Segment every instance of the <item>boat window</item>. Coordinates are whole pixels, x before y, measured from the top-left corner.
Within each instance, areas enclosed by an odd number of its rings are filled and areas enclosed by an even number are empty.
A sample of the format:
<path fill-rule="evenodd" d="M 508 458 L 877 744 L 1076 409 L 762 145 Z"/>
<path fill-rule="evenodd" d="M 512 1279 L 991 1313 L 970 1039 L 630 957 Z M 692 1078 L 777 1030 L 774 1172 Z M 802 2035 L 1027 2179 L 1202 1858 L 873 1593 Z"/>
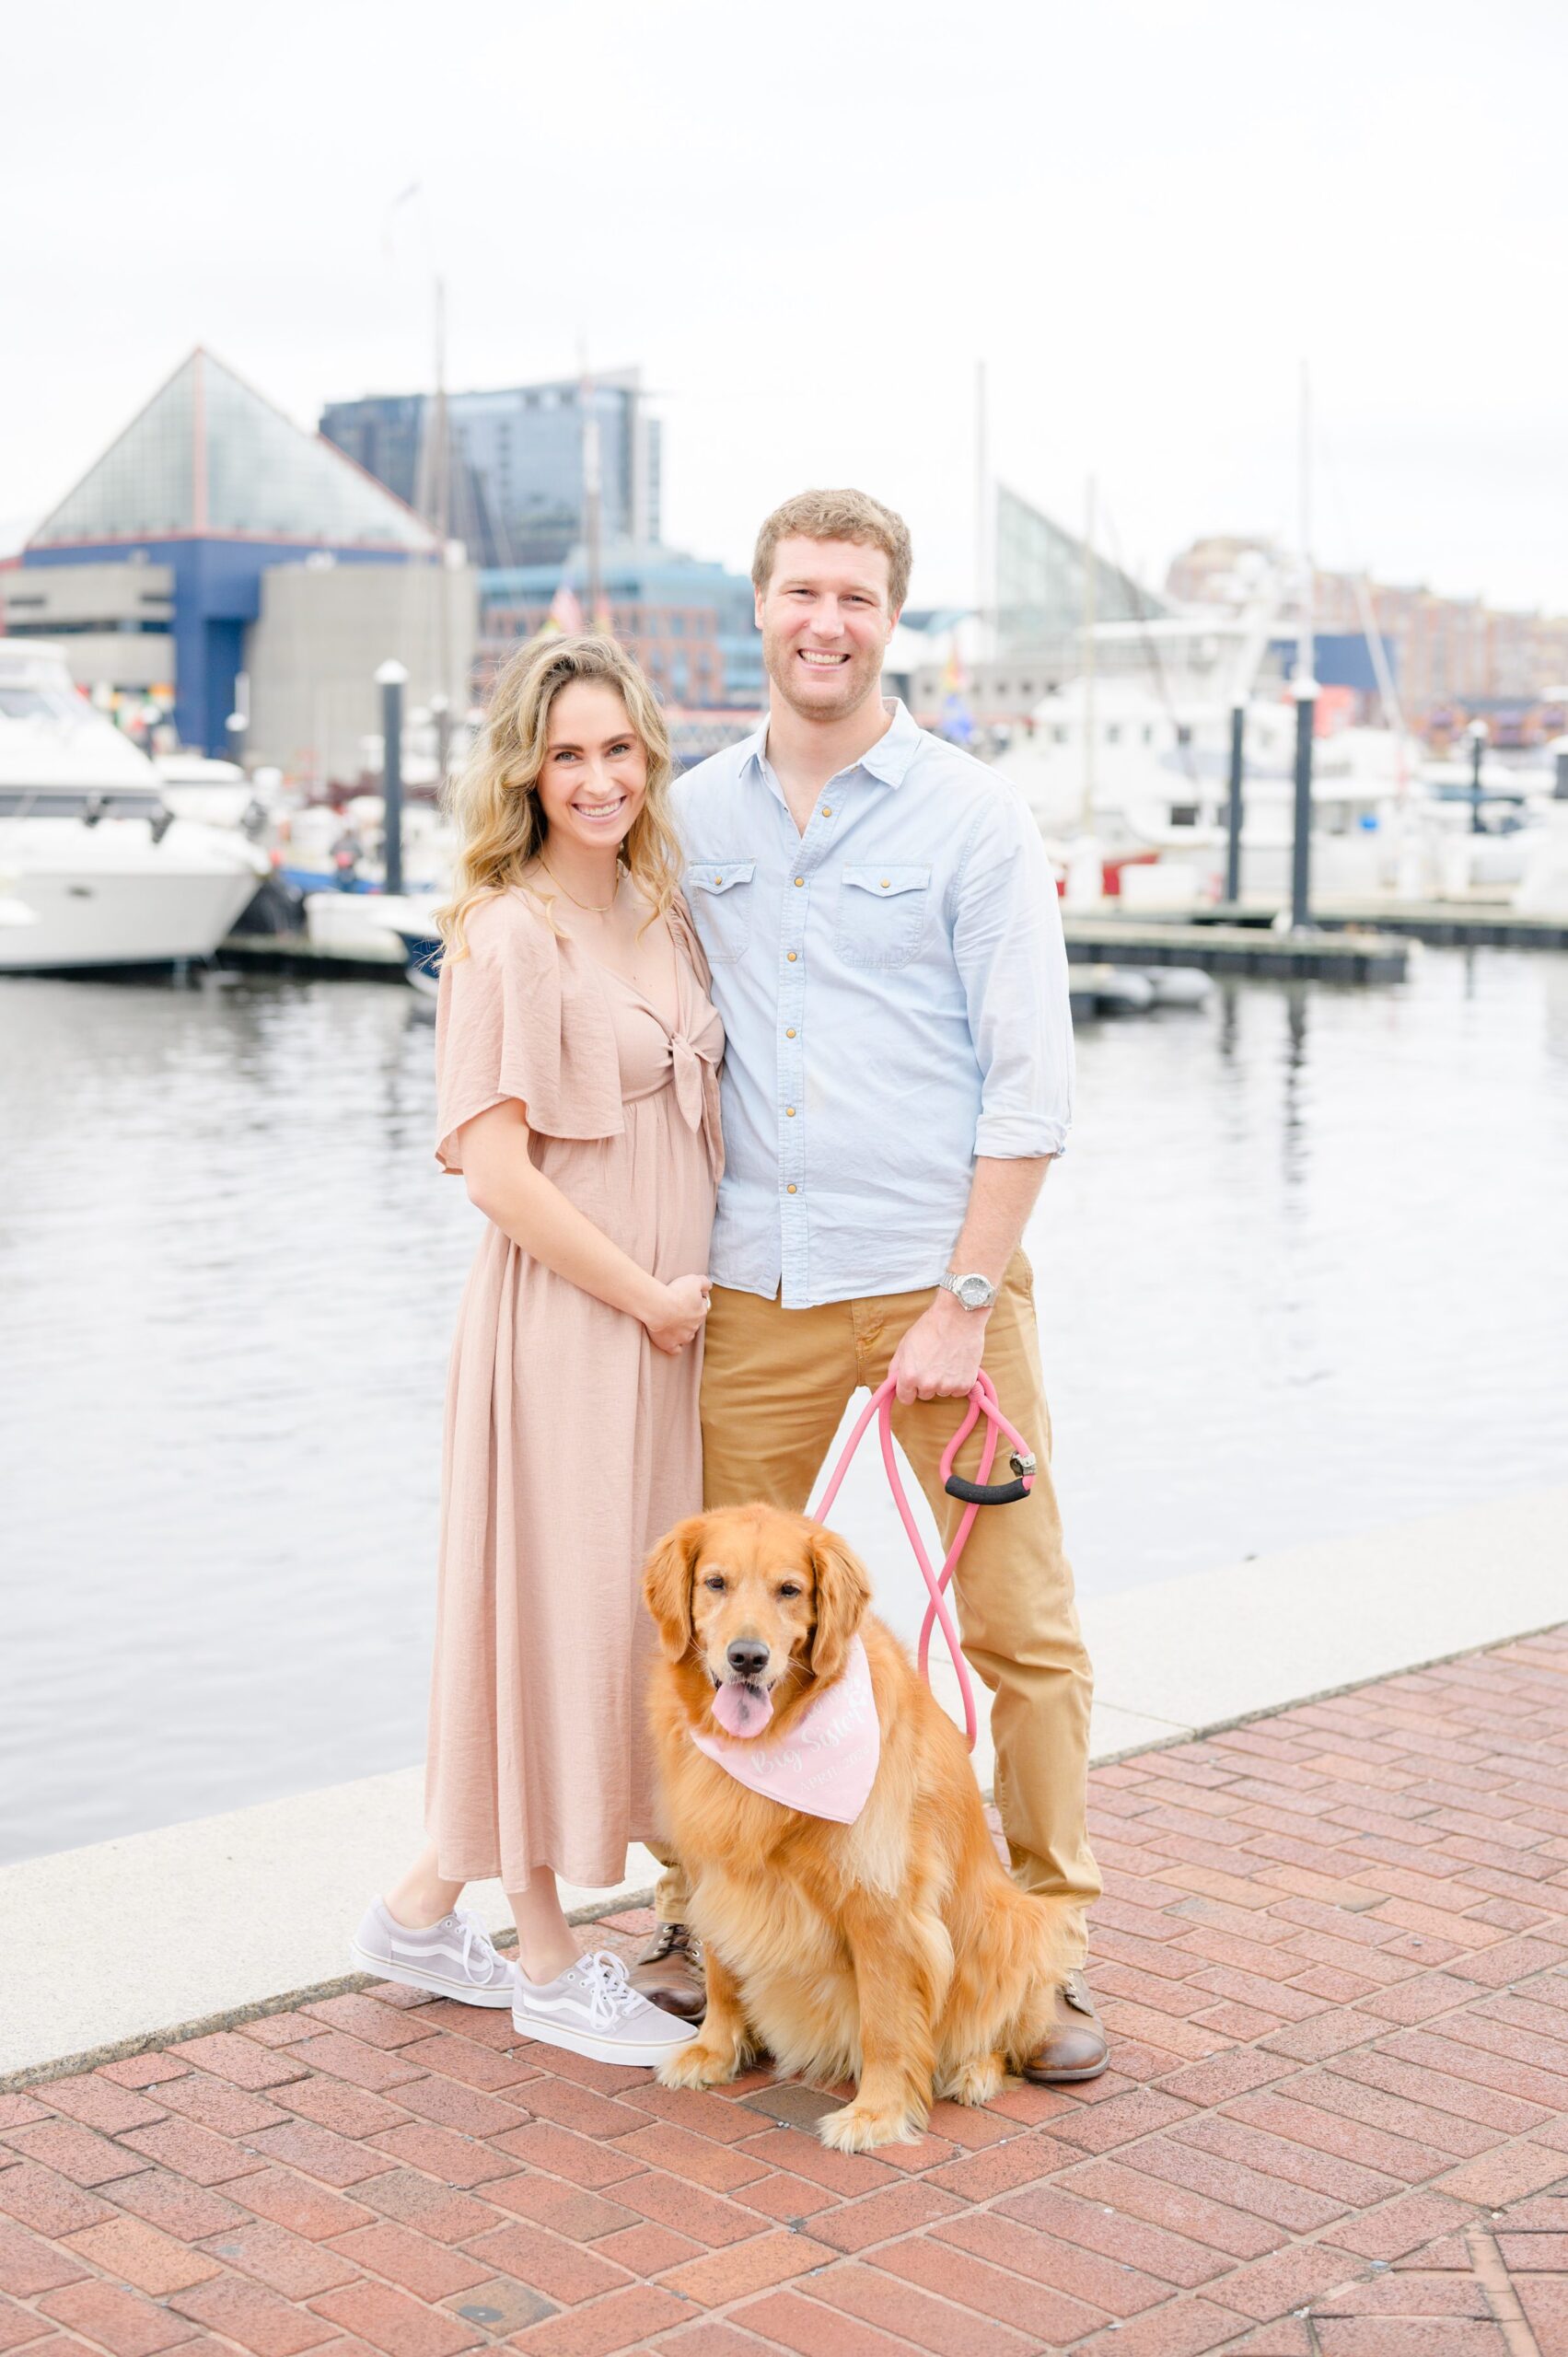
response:
<path fill-rule="evenodd" d="M 1170 805 L 1169 822 L 1172 827 L 1196 827 L 1199 815 L 1198 806 L 1191 804 Z"/>

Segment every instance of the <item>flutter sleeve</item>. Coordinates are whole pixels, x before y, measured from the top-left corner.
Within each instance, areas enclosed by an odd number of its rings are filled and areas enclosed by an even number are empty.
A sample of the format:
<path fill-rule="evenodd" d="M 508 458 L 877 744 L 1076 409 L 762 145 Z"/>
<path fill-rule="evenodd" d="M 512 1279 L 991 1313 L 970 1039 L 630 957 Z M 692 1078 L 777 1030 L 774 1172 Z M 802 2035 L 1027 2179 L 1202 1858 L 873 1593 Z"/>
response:
<path fill-rule="evenodd" d="M 530 1128 L 551 1136 L 579 1139 L 618 1134 L 624 1126 L 614 1039 L 599 997 L 563 975 L 560 944 L 545 919 L 521 894 L 510 892 L 482 903 L 467 918 L 464 953 L 443 958 L 437 1004 L 436 1056 L 437 1091 L 436 1158 L 449 1174 L 463 1171 L 461 1133 L 466 1124 L 505 1100 L 523 1104 Z"/>

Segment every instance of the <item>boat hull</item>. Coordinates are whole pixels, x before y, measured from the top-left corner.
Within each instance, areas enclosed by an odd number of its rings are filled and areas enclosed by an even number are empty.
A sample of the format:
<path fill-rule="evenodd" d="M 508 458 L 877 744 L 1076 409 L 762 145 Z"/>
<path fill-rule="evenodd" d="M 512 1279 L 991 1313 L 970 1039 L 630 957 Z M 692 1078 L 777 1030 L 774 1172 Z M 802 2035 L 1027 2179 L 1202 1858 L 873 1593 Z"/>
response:
<path fill-rule="evenodd" d="M 0 972 L 32 972 L 160 964 L 211 955 L 228 932 L 268 873 L 265 860 L 239 838 L 177 819 L 157 842 L 143 820 L 108 819 L 89 829 L 75 819 L 31 818 L 0 822 L 0 869 L 7 896 L 30 912 L 32 922 L 0 927 Z"/>

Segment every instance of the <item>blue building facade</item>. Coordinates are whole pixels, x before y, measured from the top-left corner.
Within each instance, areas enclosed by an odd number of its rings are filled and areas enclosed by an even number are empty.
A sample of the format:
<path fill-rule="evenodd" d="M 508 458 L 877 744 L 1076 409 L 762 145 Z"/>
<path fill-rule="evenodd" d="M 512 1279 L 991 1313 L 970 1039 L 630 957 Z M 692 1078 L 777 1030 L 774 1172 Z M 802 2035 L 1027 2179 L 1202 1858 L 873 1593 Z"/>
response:
<path fill-rule="evenodd" d="M 269 568 L 324 552 L 344 563 L 435 562 L 435 538 L 415 515 L 327 443 L 304 432 L 204 351 L 196 350 L 32 535 L 21 556 L 24 567 L 143 561 L 170 567 L 174 576 L 172 643 L 176 726 L 181 743 L 216 756 L 227 752 L 246 626 L 259 618 L 261 577 Z"/>
<path fill-rule="evenodd" d="M 722 564 L 656 548 L 609 551 L 599 567 L 602 595 L 612 633 L 634 655 L 667 705 L 695 710 L 757 710 L 765 699 L 761 635 L 754 621 L 754 596 L 749 577 L 731 574 Z M 491 673 L 515 648 L 544 627 L 558 592 L 564 586 L 587 608 L 586 565 L 579 551 L 565 563 L 485 570 L 482 575 L 482 662 Z"/>

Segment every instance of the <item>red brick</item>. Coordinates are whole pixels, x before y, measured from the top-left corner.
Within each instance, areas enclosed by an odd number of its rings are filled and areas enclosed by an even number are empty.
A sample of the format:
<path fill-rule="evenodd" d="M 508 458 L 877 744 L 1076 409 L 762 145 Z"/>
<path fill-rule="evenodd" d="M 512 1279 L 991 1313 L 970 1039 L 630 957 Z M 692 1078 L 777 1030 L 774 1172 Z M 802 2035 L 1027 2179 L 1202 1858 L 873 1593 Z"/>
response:
<path fill-rule="evenodd" d="M 401 2107 L 341 2081 L 313 2076 L 277 2091 L 277 2101 L 285 2114 L 305 2119 L 339 2135 L 356 2141 L 410 2124 L 410 2115 Z"/>
<path fill-rule="evenodd" d="M 1100 2182 L 1083 2199 L 1055 2184 L 1028 2189 L 999 2205 L 998 2215 L 1038 2230 L 1061 2247 L 1093 2252 L 1179 2288 L 1191 2289 L 1221 2274 L 1236 2255 L 1217 2256 L 1215 2248 L 1151 2219 L 1145 2213 L 1151 2206 L 1169 2207 L 1169 2189 L 1146 2180 L 1135 2212 L 1126 2205 L 1123 2186 Z M 1119 2179 L 1130 2175 L 1109 2165 L 1095 2165 L 1111 2170 Z M 1247 2220 L 1246 2228 L 1256 2234 L 1258 2222 Z"/>
<path fill-rule="evenodd" d="M 156 2299 L 211 2279 L 223 2271 L 218 2261 L 139 2219 L 119 2217 L 71 2237 L 71 2247 L 103 2271 Z"/>
<path fill-rule="evenodd" d="M 840 2195 L 850 2196 L 897 2182 L 899 2173 L 889 2167 L 878 2154 L 844 2154 L 820 2144 L 815 2135 L 794 2129 L 782 2128 L 750 2137 L 745 2147 L 747 2154 L 771 2167 L 809 2178 Z"/>
<path fill-rule="evenodd" d="M 1007 2327 L 958 2309 L 872 2267 L 845 2260 L 809 2282 L 810 2297 L 904 2338 L 936 2357 L 1032 2357 L 1039 2345 Z"/>
<path fill-rule="evenodd" d="M 594 2138 L 617 2139 L 654 2124 L 651 2111 L 638 2107 L 648 2089 L 637 2088 L 638 2104 L 608 2096 L 572 2081 L 540 2073 L 531 2080 L 523 2099 L 531 2114 Z M 714 2101 L 714 2109 L 733 2117 L 731 2107 Z M 736 2133 L 748 2132 L 744 2114 Z M 714 2100 L 693 2096 L 693 2101 Z"/>
<path fill-rule="evenodd" d="M 348 2034 L 373 2047 L 394 2049 L 429 2039 L 431 2033 L 427 2009 L 416 2008 L 407 2013 L 360 1991 L 313 2002 L 301 2008 L 301 2035 L 312 2037 L 318 2034 L 318 2024 Z"/>
<path fill-rule="evenodd" d="M 910 2343 L 901 2338 L 897 2340 L 865 2324 L 792 2292 L 772 2293 L 737 2312 L 737 2320 L 763 2337 L 769 2346 L 780 2345 L 797 2353 L 797 2357 L 908 2357 Z M 674 2350 L 679 2342 L 665 2344 Z"/>
<path fill-rule="evenodd" d="M 253 2277 L 270 2289 L 294 2300 L 303 2300 L 354 2279 L 360 2270 L 335 2252 L 279 2224 L 262 2221 L 210 2238 L 204 2247 L 239 2273 Z"/>
<path fill-rule="evenodd" d="M 1316 2303 L 1318 2295 L 1342 2285 L 1363 2270 L 1360 2263 L 1341 2248 L 1311 2242 L 1298 2245 L 1245 2267 L 1225 2279 L 1222 2288 L 1224 2304 L 1259 2320 L 1272 2319 L 1290 2310 Z"/>
<path fill-rule="evenodd" d="M 1359 2012 L 1331 2010 L 1287 2026 L 1260 2041 L 1268 2051 L 1303 2061 L 1319 2061 L 1367 2042 L 1380 2034 L 1381 2026 Z"/>
<path fill-rule="evenodd" d="M 269 2051 L 252 2038 L 231 2032 L 215 2032 L 175 2044 L 168 2053 L 233 2084 L 257 2093 L 303 2076 L 303 2066 L 285 2052 Z"/>
<path fill-rule="evenodd" d="M 1539 2071 L 1512 2058 L 1492 2054 L 1484 2049 L 1448 2035 L 1449 2025 L 1446 2021 L 1443 2034 L 1419 2030 L 1400 2032 L 1385 2039 L 1378 2051 L 1441 2073 L 1461 2084 L 1535 2103 L 1550 2116 L 1559 2116 L 1565 2099 L 1564 2083 L 1557 2073 Z"/>
<path fill-rule="evenodd" d="M 1494 2209 L 1568 2177 L 1568 2162 L 1562 2153 L 1528 2141 L 1504 2147 L 1468 2162 L 1437 2181 L 1437 2189 L 1458 2199 Z"/>
<path fill-rule="evenodd" d="M 510 2278 L 492 2277 L 464 2292 L 454 2294 L 440 2304 L 462 2322 L 479 2327 L 489 2339 L 494 2340 L 516 2334 L 528 2325 L 557 2313 L 553 2305 L 541 2293 Z"/>
<path fill-rule="evenodd" d="M 612 2352 L 642 2346 L 656 2333 L 668 2330 L 695 2313 L 687 2303 L 658 2286 L 634 2285 L 587 2305 L 543 2322 L 517 2336 L 512 2345 L 534 2357 L 611 2357 Z"/>
<path fill-rule="evenodd" d="M 141 2168 L 148 2159 L 201 2186 L 219 2185 L 253 2171 L 261 2165 L 253 2154 L 227 2139 L 183 2119 L 167 2119 L 152 2127 L 130 2131 L 122 2141 L 127 2148 L 125 2157 L 133 2167 Z M 274 2129 L 273 2134 L 287 2132 Z"/>
<path fill-rule="evenodd" d="M 437 2032 L 400 2049 L 402 2061 L 485 2091 L 505 2089 L 539 2076 L 536 2065 L 521 2057 L 447 2032 Z"/>
<path fill-rule="evenodd" d="M 1106 2321 L 1106 2313 L 1032 2280 L 1017 2277 L 949 2244 L 917 2235 L 889 2245 L 871 2256 L 871 2264 L 905 2282 L 1050 2343 L 1077 2340 Z"/>
<path fill-rule="evenodd" d="M 1121 2259 L 1113 2261 L 1090 2249 L 1070 2244 L 993 2212 L 970 2212 L 942 2223 L 935 2229 L 934 2242 L 965 2251 L 1016 2276 L 1047 2285 L 1107 2315 L 1123 2318 L 1169 2300 L 1170 2284 L 1144 2273 Z"/>
<path fill-rule="evenodd" d="M 47 2346 L 52 2339 L 50 2326 L 42 2317 L 6 2298 L 0 2297 L 0 2351 L 8 2351 L 29 2343 L 44 2342 Z"/>
<path fill-rule="evenodd" d="M 112 2135 L 125 2129 L 150 2124 L 164 2116 L 164 2105 L 92 2073 L 55 2080 L 48 2087 L 49 2107 L 89 2128 Z"/>
<path fill-rule="evenodd" d="M 712 2247 L 728 2247 L 764 2231 L 763 2219 L 736 2202 L 659 2171 L 649 2170 L 617 2185 L 617 2200 L 628 2210 L 692 2236 Z"/>
<path fill-rule="evenodd" d="M 728 2098 L 701 2090 L 666 2088 L 655 2083 L 636 2089 L 635 2105 L 645 2113 L 666 2119 L 678 2126 L 724 2142 L 738 2141 L 756 2131 L 756 2117 Z"/>
<path fill-rule="evenodd" d="M 0 2094 L 0 2131 L 48 2119 L 51 2116 L 48 2107 L 26 2094 Z"/>
<path fill-rule="evenodd" d="M 836 2254 L 825 2245 L 801 2234 L 779 2231 L 759 2235 L 732 2249 L 712 2251 L 679 2264 L 661 2275 L 664 2286 L 703 2306 L 719 2306 L 739 2297 L 774 2288 L 833 2259 Z"/>
<path fill-rule="evenodd" d="M 1102 2202 L 1237 2259 L 1260 2257 L 1278 2247 L 1284 2238 L 1277 2226 L 1179 2180 L 1150 2176 L 1142 2168 L 1109 2161 L 1085 2163 L 1062 2180 L 1063 2189 L 1091 2202 Z M 1008 2213 L 1029 2218 L 1028 2211 L 1011 2202 Z"/>
<path fill-rule="evenodd" d="M 911 2181 L 842 2205 L 812 2222 L 812 2233 L 842 2254 L 858 2254 L 877 2244 L 961 2212 L 959 2200 L 926 2181 Z"/>
<path fill-rule="evenodd" d="M 738 2198 L 746 2209 L 759 2211 L 780 2223 L 791 2223 L 836 2206 L 836 2197 L 818 2184 L 784 2171 L 775 2171 L 746 2186 Z"/>
<path fill-rule="evenodd" d="M 285 2011 L 256 2017 L 238 2026 L 240 2035 L 260 2044 L 270 2050 L 286 2048 L 315 2033 L 317 2025 L 303 2013 Z M 354 2345 L 345 2342 L 330 2344 L 334 2349 L 346 2349 Z"/>
<path fill-rule="evenodd" d="M 241 2139 L 285 2121 L 288 2115 L 271 2100 L 200 2073 L 191 2073 L 160 2090 L 166 2118 L 169 2112 L 225 2137 Z"/>
<path fill-rule="evenodd" d="M 387 2156 L 395 2136 L 436 2131 L 398 2130 L 377 2138 L 376 2146 L 344 2138 L 304 2119 L 261 2131 L 249 2141 L 252 2152 L 265 2161 L 290 2166 L 339 2189 L 361 2182 L 389 2165 Z"/>
<path fill-rule="evenodd" d="M 88 2272 L 69 2253 L 18 2226 L 0 2223 L 0 2290 L 24 2299 L 85 2277 Z"/>
<path fill-rule="evenodd" d="M 42 2235 L 60 2235 L 95 2223 L 113 2215 L 109 2206 L 96 2196 L 43 2166 L 29 2163 L 0 2168 L 0 2211 Z"/>
<path fill-rule="evenodd" d="M 446 2243 L 461 2243 L 503 2223 L 505 2213 L 487 2201 L 451 2188 L 412 2169 L 394 2169 L 366 2182 L 363 2200 L 376 2211 Z M 334 2232 L 344 2232 L 354 2223 L 373 2223 L 367 2211 L 360 2210 L 356 2221 L 348 2221 Z"/>
<path fill-rule="evenodd" d="M 110 2351 L 112 2357 L 149 2357 L 195 2337 L 192 2326 L 140 2295 L 101 2281 L 70 2285 L 46 2295 L 38 2303 L 41 2313 Z"/>
<path fill-rule="evenodd" d="M 625 2285 L 628 2270 L 577 2243 L 537 2224 L 510 2221 L 469 2246 L 473 2258 L 483 2261 L 487 2272 L 505 2272 L 563 2304 L 574 2305 Z"/>
<path fill-rule="evenodd" d="M 617 2139 L 616 2152 L 648 2165 L 660 2167 L 717 2192 L 730 2192 L 767 2173 L 769 2163 L 748 2147 L 722 2144 L 663 2120 Z M 518 2149 L 517 2140 L 507 2140 L 513 2150 Z"/>
<path fill-rule="evenodd" d="M 189 2066 L 159 2052 L 145 2052 L 98 2066 L 94 2075 L 127 2088 L 138 2090 L 187 2073 Z"/>
<path fill-rule="evenodd" d="M 339 2031 L 327 2030 L 311 2037 L 288 2049 L 290 2061 L 345 2080 L 370 2092 L 383 2092 L 418 2079 L 422 2073 L 401 2053 L 389 2051 Z"/>
<path fill-rule="evenodd" d="M 373 2212 L 361 2203 L 284 2167 L 269 2167 L 245 2179 L 237 2189 L 249 2211 L 311 2241 L 321 2241 L 371 2221 Z M 388 2178 L 379 2176 L 368 2181 L 367 2190 L 375 2190 L 377 2200 Z"/>
<path fill-rule="evenodd" d="M 117 2181 L 113 2189 L 116 2205 L 179 2240 L 191 2243 L 246 2221 L 247 2213 L 229 2197 L 192 2185 L 184 2179 L 159 2169 L 147 2169 L 133 2177 Z M 253 2174 L 243 2180 L 248 2196 L 261 2179 Z"/>
<path fill-rule="evenodd" d="M 641 2278 L 650 2278 L 687 2258 L 700 2256 L 703 2247 L 685 2235 L 648 2222 L 640 2222 L 603 2237 L 597 2246 L 597 2253 Z"/>
<path fill-rule="evenodd" d="M 1382 2090 L 1430 2110 L 1506 2135 L 1524 2133 L 1551 2121 L 1551 2108 L 1518 2099 L 1500 2090 L 1481 2086 L 1382 2049 L 1363 2049 L 1335 2060 L 1332 2075 L 1338 2080 Z M 1429 2141 L 1438 2144 L 1441 2141 L 1434 2130 Z"/>
<path fill-rule="evenodd" d="M 1325 2232 L 1322 2241 L 1370 2259 L 1394 2260 L 1423 2247 L 1449 2230 L 1463 2223 L 1471 2212 L 1441 2194 L 1426 2190 L 1411 2194 L 1363 2216 L 1342 2220 Z"/>
<path fill-rule="evenodd" d="M 335 2238 L 332 2249 L 354 2265 L 346 2272 L 363 2271 L 386 2278 L 424 2301 L 434 2303 L 471 2288 L 497 2271 L 495 2261 L 479 2253 L 470 2257 L 453 2251 L 441 2243 L 403 2224 L 382 2221 Z"/>
<path fill-rule="evenodd" d="M 525 2165 L 563 2177 L 590 2189 L 598 2189 L 636 2174 L 646 2164 L 620 2146 L 603 2147 L 550 2122 L 533 2121 L 501 2139 L 505 2150 L 493 2151 L 493 2157 L 518 2168 Z M 434 2137 L 446 2131 L 428 2130 L 421 2131 L 398 2131 L 398 2137 L 380 2140 L 389 2151 L 401 2139 L 411 2139 L 416 2132 Z M 409 2149 L 403 2156 L 427 2167 L 414 2150 Z M 450 2170 L 441 2171 L 454 2181 L 459 2181 Z"/>
<path fill-rule="evenodd" d="M 397 2103 L 422 2119 L 467 2137 L 494 2139 L 528 2122 L 530 2110 L 516 2102 L 506 2101 L 441 2074 L 426 2074 L 397 2088 Z"/>
<path fill-rule="evenodd" d="M 67 2119 L 52 2119 L 7 2131 L 6 2141 L 27 2160 L 53 2171 L 89 2189 L 130 2174 L 144 2165 L 134 2156 L 95 2131 Z"/>
<path fill-rule="evenodd" d="M 1229 2340 L 1245 2328 L 1247 2317 L 1232 2310 L 1219 2307 L 1203 2299 L 1194 2299 L 1140 2317 L 1122 2328 L 1106 2346 L 1117 2357 L 1198 2357 Z"/>
<path fill-rule="evenodd" d="M 1157 2088 L 1140 2088 L 1095 2106 L 1082 2107 L 1070 2117 L 1053 2121 L 1055 2138 L 1086 2152 L 1102 2152 L 1193 2118 L 1193 2107 Z"/>
<path fill-rule="evenodd" d="M 985 2201 L 1046 2177 L 1075 2159 L 1078 2148 L 1057 2142 L 1052 2135 L 1038 2129 L 972 2154 L 931 2172 L 926 2181 L 970 2201 Z"/>
<path fill-rule="evenodd" d="M 1179 2021 L 1123 1997 L 1108 1997 L 1100 2005 L 1101 2016 L 1120 2054 L 1119 2041 L 1132 2037 L 1143 2039 L 1177 2060 L 1202 2060 L 1222 2049 L 1229 2041 L 1222 2035 L 1190 2022 Z"/>
<path fill-rule="evenodd" d="M 238 2276 L 226 2275 L 172 2296 L 169 2305 L 260 2357 L 297 2357 L 297 2352 L 317 2347 L 332 2337 L 329 2328 L 316 2316 L 259 2283 Z"/>
<path fill-rule="evenodd" d="M 480 2329 L 443 2310 L 434 2309 L 382 2283 L 362 2282 L 324 2293 L 311 2304 L 318 2316 L 340 2325 L 389 2357 L 455 2357 L 455 2351 L 476 2345 L 483 2337 Z"/>

